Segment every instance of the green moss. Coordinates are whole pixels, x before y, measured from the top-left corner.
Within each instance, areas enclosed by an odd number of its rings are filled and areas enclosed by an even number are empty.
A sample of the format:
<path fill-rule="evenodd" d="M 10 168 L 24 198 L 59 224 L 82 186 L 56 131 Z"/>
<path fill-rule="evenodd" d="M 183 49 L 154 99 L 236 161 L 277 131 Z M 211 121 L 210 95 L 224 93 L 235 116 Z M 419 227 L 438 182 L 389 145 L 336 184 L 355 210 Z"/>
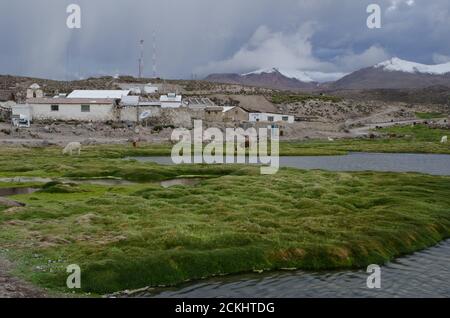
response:
<path fill-rule="evenodd" d="M 435 112 L 416 112 L 415 114 L 417 118 L 422 119 L 437 119 L 446 117 L 447 116 L 441 113 Z"/>

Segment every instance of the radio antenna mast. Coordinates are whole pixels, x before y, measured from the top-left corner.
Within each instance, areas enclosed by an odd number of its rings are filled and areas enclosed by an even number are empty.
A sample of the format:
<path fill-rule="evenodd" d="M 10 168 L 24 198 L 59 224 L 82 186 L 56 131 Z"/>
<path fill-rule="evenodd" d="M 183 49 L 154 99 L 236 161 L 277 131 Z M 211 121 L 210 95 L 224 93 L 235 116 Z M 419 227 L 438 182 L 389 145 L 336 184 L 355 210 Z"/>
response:
<path fill-rule="evenodd" d="M 156 78 L 157 78 L 157 58 L 156 41 L 156 32 L 154 29 L 153 34 L 153 53 L 152 57 L 153 67 L 153 77 Z"/>
<path fill-rule="evenodd" d="M 144 40 L 140 40 L 140 50 L 139 67 L 139 73 L 138 77 L 141 78 L 142 78 L 143 74 L 144 62 Z"/>

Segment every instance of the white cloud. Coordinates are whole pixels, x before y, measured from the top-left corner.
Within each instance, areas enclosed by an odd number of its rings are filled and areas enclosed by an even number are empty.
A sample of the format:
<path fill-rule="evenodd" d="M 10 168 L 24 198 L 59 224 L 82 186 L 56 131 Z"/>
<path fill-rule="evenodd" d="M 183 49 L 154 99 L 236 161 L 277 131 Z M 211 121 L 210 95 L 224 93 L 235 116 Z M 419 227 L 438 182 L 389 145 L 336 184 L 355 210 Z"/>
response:
<path fill-rule="evenodd" d="M 387 8 L 387 11 L 394 11 L 398 9 L 399 9 L 400 6 L 405 5 L 409 7 L 411 7 L 415 5 L 415 0 L 390 0 L 391 5 Z"/>
<path fill-rule="evenodd" d="M 372 46 L 358 55 L 353 52 L 347 53 L 349 54 L 339 56 L 335 58 L 336 66 L 338 68 L 342 71 L 353 71 L 362 68 L 375 65 L 390 58 L 390 55 L 381 47 L 377 45 Z"/>
<path fill-rule="evenodd" d="M 434 55 L 433 53 L 433 59 L 434 63 L 441 64 L 450 62 L 450 56 L 446 55 L 439 54 L 435 53 Z"/>
<path fill-rule="evenodd" d="M 294 68 L 311 71 L 332 72 L 350 71 L 347 55 L 352 57 L 360 55 L 376 42 L 393 54 L 412 61 L 432 64 L 433 52 L 450 55 L 450 43 L 447 39 L 450 26 L 450 0 L 421 1 L 403 0 L 356 1 L 352 0 L 286 0 L 282 1 L 264 0 L 233 0 L 221 1 L 199 0 L 151 0 L 120 1 L 99 0 L 95 1 L 81 0 L 76 1 L 82 8 L 82 30 L 69 30 L 66 26 L 66 1 L 39 0 L 27 1 L 27 10 L 23 10 L 23 1 L 0 1 L 0 29 L 11 32 L 0 32 L 0 73 L 7 73 L 60 78 L 62 74 L 72 75 L 78 73 L 87 76 L 98 73 L 101 68 L 112 75 L 117 73 L 136 75 L 139 52 L 138 40 L 145 39 L 145 75 L 152 75 L 152 30 L 157 30 L 157 75 L 166 78 L 190 78 L 197 67 L 202 66 L 203 74 L 215 71 L 226 71 L 245 72 L 273 67 Z M 381 30 L 370 30 L 365 26 L 367 3 L 378 3 L 385 10 Z M 369 63 L 372 59 L 360 57 L 360 64 Z M 250 43 L 250 37 L 260 26 L 260 31 Z M 299 28 L 299 24 L 307 21 L 315 22 Z"/>
<path fill-rule="evenodd" d="M 248 42 L 244 45 L 230 58 L 220 61 L 212 62 L 205 66 L 197 69 L 197 73 L 201 74 L 205 74 L 217 72 L 236 72 L 240 73 L 260 69 L 265 69 L 274 67 L 284 69 L 317 70 L 331 67 L 330 63 L 322 62 L 313 56 L 310 39 L 313 34 L 313 24 L 307 23 L 299 28 L 296 32 L 291 33 L 273 32 L 266 26 L 260 26 L 254 33 Z"/>
<path fill-rule="evenodd" d="M 347 73 L 363 67 L 371 66 L 386 60 L 390 57 L 382 47 L 375 45 L 360 53 L 356 53 L 351 50 L 334 58 L 331 62 L 322 60 L 314 56 L 311 39 L 314 34 L 314 25 L 310 23 L 306 23 L 295 32 L 290 33 L 274 32 L 265 26 L 260 26 L 254 33 L 247 43 L 228 59 L 212 62 L 202 67 L 196 69 L 196 73 L 204 76 L 213 73 L 237 73 L 241 74 L 257 70 L 262 70 L 275 68 L 293 72 L 307 72 L 310 77 L 319 82 L 334 80 L 343 76 Z"/>

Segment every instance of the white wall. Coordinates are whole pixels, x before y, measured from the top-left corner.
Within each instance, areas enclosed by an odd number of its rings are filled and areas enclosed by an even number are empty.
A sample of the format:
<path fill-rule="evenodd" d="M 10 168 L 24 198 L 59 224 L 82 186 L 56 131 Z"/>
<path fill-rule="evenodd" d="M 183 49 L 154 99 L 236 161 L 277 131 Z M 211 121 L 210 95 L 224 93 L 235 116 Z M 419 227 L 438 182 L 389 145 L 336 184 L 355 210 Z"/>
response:
<path fill-rule="evenodd" d="M 154 86 L 144 86 L 144 90 L 143 88 L 144 93 L 149 94 L 153 94 L 158 92 L 158 87 Z"/>
<path fill-rule="evenodd" d="M 34 120 L 44 120 L 48 119 L 57 120 L 69 120 L 92 121 L 106 121 L 115 119 L 114 112 L 114 106 L 111 104 L 90 104 L 90 112 L 81 112 L 81 104 L 59 104 L 59 111 L 51 111 L 51 104 L 30 104 L 32 115 Z"/>
<path fill-rule="evenodd" d="M 249 121 L 252 122 L 259 122 L 257 121 L 266 122 L 270 122 L 268 117 L 273 117 L 273 122 L 281 122 L 294 123 L 295 119 L 294 116 L 290 115 L 275 114 L 267 113 L 249 113 Z M 288 121 L 283 120 L 283 117 L 288 117 Z"/>
<path fill-rule="evenodd" d="M 182 106 L 182 102 L 176 102 L 178 101 L 173 102 L 165 101 L 161 101 L 161 108 L 178 108 Z"/>
<path fill-rule="evenodd" d="M 32 111 L 29 105 L 18 104 L 11 107 L 12 111 L 12 115 L 15 116 L 23 115 L 27 117 L 31 122 L 32 120 Z"/>

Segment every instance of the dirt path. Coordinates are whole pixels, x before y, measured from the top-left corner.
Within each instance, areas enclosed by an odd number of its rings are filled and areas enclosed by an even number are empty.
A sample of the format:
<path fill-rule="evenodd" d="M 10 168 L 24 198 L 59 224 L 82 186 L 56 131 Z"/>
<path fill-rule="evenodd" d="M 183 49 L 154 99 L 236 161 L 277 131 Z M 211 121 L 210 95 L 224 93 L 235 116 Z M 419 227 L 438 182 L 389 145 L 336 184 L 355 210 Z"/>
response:
<path fill-rule="evenodd" d="M 358 136 L 365 135 L 369 134 L 371 130 L 376 128 L 377 127 L 384 127 L 382 128 L 389 127 L 399 125 L 410 125 L 414 123 L 422 123 L 428 121 L 426 120 L 417 119 L 413 120 L 408 120 L 400 121 L 388 122 L 372 124 L 364 125 L 366 126 L 350 129 L 351 134 L 355 136 Z"/>
<path fill-rule="evenodd" d="M 0 257 L 0 298 L 39 298 L 48 297 L 48 294 L 43 290 L 39 288 L 35 287 L 28 283 L 22 280 L 11 275 L 10 272 L 13 267 L 12 263 L 1 256 Z"/>

